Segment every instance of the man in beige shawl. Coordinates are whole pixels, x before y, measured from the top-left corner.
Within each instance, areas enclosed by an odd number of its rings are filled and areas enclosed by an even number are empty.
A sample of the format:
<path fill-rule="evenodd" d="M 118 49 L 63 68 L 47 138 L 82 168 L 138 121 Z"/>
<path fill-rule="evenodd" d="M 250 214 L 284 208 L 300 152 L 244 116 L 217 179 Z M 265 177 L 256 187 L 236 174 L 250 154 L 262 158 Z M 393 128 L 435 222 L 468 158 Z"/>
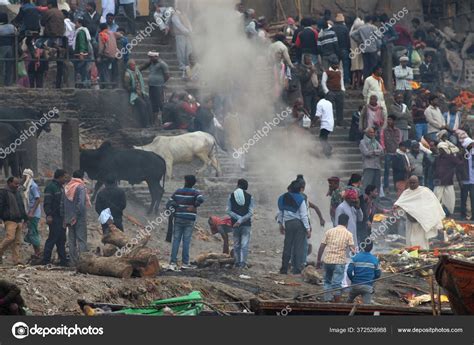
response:
<path fill-rule="evenodd" d="M 419 182 L 418 177 L 412 176 L 409 180 L 409 189 L 405 190 L 394 205 L 406 212 L 407 221 L 406 230 L 406 242 L 407 246 L 420 246 L 421 249 L 429 249 L 429 239 L 437 236 L 438 230 L 443 228 L 442 220 L 445 218 L 445 214 L 439 201 L 431 190 L 427 187 L 419 186 Z"/>

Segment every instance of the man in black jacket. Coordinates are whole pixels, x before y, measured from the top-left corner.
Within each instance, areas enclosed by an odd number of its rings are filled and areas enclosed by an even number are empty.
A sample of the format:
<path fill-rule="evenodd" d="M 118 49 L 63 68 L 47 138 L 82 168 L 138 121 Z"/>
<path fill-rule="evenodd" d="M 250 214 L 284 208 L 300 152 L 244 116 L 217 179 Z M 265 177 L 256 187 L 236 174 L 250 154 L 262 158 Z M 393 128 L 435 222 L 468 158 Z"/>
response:
<path fill-rule="evenodd" d="M 67 266 L 67 260 L 65 248 L 66 238 L 66 230 L 63 225 L 63 217 L 60 212 L 61 208 L 61 202 L 63 191 L 63 187 L 69 178 L 67 172 L 61 169 L 57 169 L 54 175 L 54 179 L 46 186 L 44 193 L 44 209 L 46 217 L 46 222 L 49 227 L 49 236 L 45 243 L 42 264 L 46 265 L 50 264 L 52 252 L 55 246 L 56 246 L 61 266 Z"/>
<path fill-rule="evenodd" d="M 18 42 L 22 42 L 26 36 L 26 45 L 32 57 L 34 56 L 34 49 L 32 41 L 34 36 L 39 36 L 40 30 L 41 30 L 40 23 L 41 15 L 39 11 L 34 4 L 31 3 L 31 0 L 22 0 L 20 9 L 17 16 L 11 21 L 13 25 L 20 26 L 19 33 Z"/>
<path fill-rule="evenodd" d="M 21 296 L 21 292 L 19 288 L 15 285 L 8 282 L 4 280 L 0 280 L 0 315 L 25 315 L 24 308 L 25 306 L 23 298 Z"/>
<path fill-rule="evenodd" d="M 93 39 L 96 39 L 97 34 L 100 23 L 100 15 L 96 10 L 96 6 L 95 2 L 87 2 L 86 9 L 87 14 L 86 12 L 84 19 L 86 23 L 85 22 L 85 27 L 88 29 L 90 34 Z"/>
<path fill-rule="evenodd" d="M 245 179 L 240 179 L 237 185 L 237 189 L 229 196 L 227 208 L 227 213 L 231 218 L 233 229 L 235 267 L 240 268 L 247 268 L 247 260 L 251 228 L 251 217 L 253 216 L 254 208 L 255 207 L 253 197 L 245 191 L 248 189 L 248 183 Z"/>
<path fill-rule="evenodd" d="M 316 64 L 318 62 L 317 58 L 318 50 L 317 44 L 318 40 L 318 32 L 314 29 L 313 24 L 313 19 L 309 18 L 303 18 L 301 22 L 302 29 L 296 35 L 295 43 L 297 54 L 297 58 L 298 62 L 303 62 L 302 59 L 303 54 L 310 54 L 312 57 L 313 64 Z"/>
<path fill-rule="evenodd" d="M 336 34 L 341 56 L 343 67 L 344 82 L 346 85 L 350 84 L 351 74 L 351 68 L 350 49 L 351 47 L 349 30 L 345 23 L 345 18 L 342 13 L 338 13 L 335 18 L 335 22 L 333 28 L 333 30 Z"/>
<path fill-rule="evenodd" d="M 126 195 L 124 191 L 117 186 L 116 181 L 114 176 L 108 176 L 105 180 L 105 188 L 98 193 L 96 202 L 95 207 L 96 212 L 100 215 L 102 211 L 108 208 L 110 209 L 113 219 L 114 225 L 119 229 L 123 231 L 124 230 L 122 218 L 123 216 L 123 211 L 126 207 Z M 107 228 L 107 224 L 102 226 L 103 230 Z"/>
<path fill-rule="evenodd" d="M 426 52 L 424 56 L 424 62 L 420 66 L 420 75 L 423 88 L 425 88 L 433 92 L 437 91 L 438 82 L 439 78 L 439 74 L 437 70 L 437 66 L 433 62 L 433 56 L 431 52 Z"/>
<path fill-rule="evenodd" d="M 25 230 L 28 218 L 20 192 L 17 192 L 21 181 L 16 177 L 10 177 L 7 181 L 7 187 L 4 189 L 0 189 L 0 220 L 3 220 L 6 233 L 5 237 L 0 244 L 0 265 L 2 262 L 2 257 L 7 248 L 12 248 L 12 260 L 15 265 L 20 264 L 20 248 L 23 238 L 23 228 Z"/>

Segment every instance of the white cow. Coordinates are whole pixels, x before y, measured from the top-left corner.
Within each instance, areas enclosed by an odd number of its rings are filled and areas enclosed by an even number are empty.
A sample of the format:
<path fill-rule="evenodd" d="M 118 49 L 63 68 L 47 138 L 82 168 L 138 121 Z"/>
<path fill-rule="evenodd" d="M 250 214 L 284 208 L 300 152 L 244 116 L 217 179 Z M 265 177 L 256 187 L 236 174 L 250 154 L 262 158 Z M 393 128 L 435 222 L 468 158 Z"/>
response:
<path fill-rule="evenodd" d="M 204 164 L 202 168 L 196 171 L 197 174 L 202 173 L 210 164 L 216 171 L 216 177 L 222 173 L 217 158 L 217 144 L 215 138 L 210 134 L 203 132 L 195 132 L 181 135 L 168 137 L 164 136 L 157 136 L 150 145 L 134 147 L 135 149 L 153 152 L 159 155 L 165 160 L 168 178 L 172 179 L 173 165 L 181 163 L 191 163 L 195 157 L 199 158 Z"/>

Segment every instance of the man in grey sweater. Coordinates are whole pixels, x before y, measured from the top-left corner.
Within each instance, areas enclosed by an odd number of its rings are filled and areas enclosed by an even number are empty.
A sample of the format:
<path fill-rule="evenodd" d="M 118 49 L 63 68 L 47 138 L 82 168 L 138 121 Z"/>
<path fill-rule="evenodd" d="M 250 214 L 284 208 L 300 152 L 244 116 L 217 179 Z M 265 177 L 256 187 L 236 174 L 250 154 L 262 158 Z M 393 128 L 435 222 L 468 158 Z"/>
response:
<path fill-rule="evenodd" d="M 88 251 L 87 242 L 87 207 L 90 206 L 90 202 L 84 182 L 84 172 L 79 170 L 74 172 L 71 181 L 65 186 L 61 206 L 61 212 L 64 218 L 64 227 L 68 229 L 68 237 L 70 260 L 71 266 L 76 266 L 79 259 L 80 253 Z"/>
<path fill-rule="evenodd" d="M 362 155 L 363 161 L 363 174 L 362 181 L 364 188 L 370 185 L 375 185 L 379 191 L 380 190 L 381 178 L 381 159 L 383 155 L 384 150 L 380 143 L 376 140 L 375 135 L 375 130 L 372 128 L 368 128 L 365 133 L 364 138 L 360 142 L 359 147 Z"/>
<path fill-rule="evenodd" d="M 365 24 L 351 34 L 352 39 L 359 44 L 357 51 L 352 51 L 351 54 L 356 55 L 362 53 L 364 66 L 363 69 L 364 80 L 372 74 L 375 67 L 377 66 L 379 58 L 378 57 L 378 52 L 380 48 L 381 44 L 381 36 L 383 36 L 378 30 L 378 28 L 373 24 L 377 17 L 368 15 L 365 19 Z"/>

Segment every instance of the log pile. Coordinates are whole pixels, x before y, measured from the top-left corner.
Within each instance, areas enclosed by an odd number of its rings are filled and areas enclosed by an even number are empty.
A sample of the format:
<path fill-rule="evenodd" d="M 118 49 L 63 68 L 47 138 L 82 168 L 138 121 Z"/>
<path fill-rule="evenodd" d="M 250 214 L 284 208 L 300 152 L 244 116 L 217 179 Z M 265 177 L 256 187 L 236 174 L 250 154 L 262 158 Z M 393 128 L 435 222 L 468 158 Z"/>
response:
<path fill-rule="evenodd" d="M 109 233 L 103 237 L 102 242 L 104 245 L 101 249 L 101 256 L 88 253 L 82 254 L 76 270 L 80 273 L 121 278 L 142 277 L 154 277 L 160 272 L 161 268 L 158 259 L 157 254 L 153 249 L 146 247 L 149 237 L 145 237 L 140 241 L 134 241 L 111 224 Z M 132 248 L 127 248 L 130 244 L 134 244 Z"/>

